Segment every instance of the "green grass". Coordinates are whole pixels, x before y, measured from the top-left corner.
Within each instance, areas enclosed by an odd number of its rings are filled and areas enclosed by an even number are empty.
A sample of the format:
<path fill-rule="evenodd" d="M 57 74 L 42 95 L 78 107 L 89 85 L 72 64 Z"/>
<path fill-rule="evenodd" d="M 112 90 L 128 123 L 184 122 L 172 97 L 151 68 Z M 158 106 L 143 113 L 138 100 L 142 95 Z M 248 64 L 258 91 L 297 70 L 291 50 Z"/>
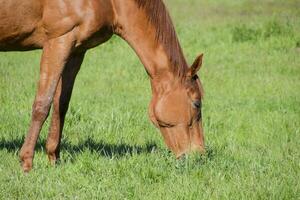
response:
<path fill-rule="evenodd" d="M 204 125 L 208 154 L 201 157 L 191 156 L 184 160 L 178 161 L 167 151 L 159 133 L 148 120 L 147 109 L 151 96 L 149 80 L 139 60 L 125 42 L 115 36 L 107 43 L 89 52 L 78 76 L 66 122 L 62 143 L 62 162 L 55 167 L 49 166 L 44 146 L 49 124 L 48 120 L 44 127 L 37 145 L 33 171 L 27 175 L 23 174 L 19 165 L 18 154 L 29 124 L 32 104 L 38 79 L 40 51 L 0 53 L 0 199 L 246 199 L 300 199 L 300 67 L 300 21 L 299 0 L 278 1 L 222 0 L 223 1 L 173 0 L 167 2 L 186 56 L 191 63 L 198 53 L 205 52 L 204 65 L 200 73 L 205 89 L 205 99 L 203 103 Z"/>

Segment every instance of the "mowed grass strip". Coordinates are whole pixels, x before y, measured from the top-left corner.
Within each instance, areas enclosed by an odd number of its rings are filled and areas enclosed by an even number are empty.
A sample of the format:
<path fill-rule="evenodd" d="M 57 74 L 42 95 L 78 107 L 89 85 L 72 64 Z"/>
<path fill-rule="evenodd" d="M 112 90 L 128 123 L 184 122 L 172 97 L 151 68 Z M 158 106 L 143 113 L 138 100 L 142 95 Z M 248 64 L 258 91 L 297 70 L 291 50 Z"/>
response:
<path fill-rule="evenodd" d="M 31 108 L 35 93 L 39 72 L 40 51 L 0 53 L 0 199 L 299 199 L 300 151 L 300 22 L 299 2 L 294 0 L 282 1 L 240 1 L 224 0 L 220 1 L 172 0 L 167 2 L 186 56 L 190 62 L 201 52 L 205 54 L 203 67 L 200 76 L 205 88 L 205 98 L 203 104 L 203 120 L 208 154 L 204 156 L 191 155 L 183 160 L 176 160 L 167 150 L 158 131 L 154 128 L 148 119 L 147 109 L 151 97 L 150 84 L 146 73 L 137 57 L 124 41 L 115 36 L 107 43 L 88 52 L 77 79 L 67 118 L 62 141 L 62 159 L 60 164 L 54 167 L 49 165 L 44 148 L 50 120 L 46 122 L 37 145 L 33 171 L 27 175 L 23 174 L 19 165 L 18 154 L 29 125 Z"/>

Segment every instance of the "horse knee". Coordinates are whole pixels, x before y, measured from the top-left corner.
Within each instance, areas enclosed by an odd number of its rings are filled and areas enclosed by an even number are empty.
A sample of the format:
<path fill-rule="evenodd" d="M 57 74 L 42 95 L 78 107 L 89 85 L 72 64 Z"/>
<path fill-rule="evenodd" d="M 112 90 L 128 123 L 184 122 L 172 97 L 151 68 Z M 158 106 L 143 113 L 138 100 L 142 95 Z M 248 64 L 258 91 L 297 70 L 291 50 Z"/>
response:
<path fill-rule="evenodd" d="M 42 120 L 42 121 L 46 119 L 48 116 L 50 107 L 50 103 L 45 101 L 35 101 L 33 105 L 32 112 L 32 116 L 34 120 Z"/>

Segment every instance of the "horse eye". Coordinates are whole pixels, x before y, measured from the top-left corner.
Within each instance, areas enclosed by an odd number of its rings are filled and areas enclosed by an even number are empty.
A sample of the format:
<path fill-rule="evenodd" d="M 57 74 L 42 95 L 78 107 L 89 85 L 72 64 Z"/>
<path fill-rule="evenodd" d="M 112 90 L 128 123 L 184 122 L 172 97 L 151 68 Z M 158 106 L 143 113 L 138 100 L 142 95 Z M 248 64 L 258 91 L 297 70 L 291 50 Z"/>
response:
<path fill-rule="evenodd" d="M 199 109 L 201 108 L 201 101 L 200 100 L 196 100 L 195 102 L 194 100 L 192 104 L 194 108 Z"/>

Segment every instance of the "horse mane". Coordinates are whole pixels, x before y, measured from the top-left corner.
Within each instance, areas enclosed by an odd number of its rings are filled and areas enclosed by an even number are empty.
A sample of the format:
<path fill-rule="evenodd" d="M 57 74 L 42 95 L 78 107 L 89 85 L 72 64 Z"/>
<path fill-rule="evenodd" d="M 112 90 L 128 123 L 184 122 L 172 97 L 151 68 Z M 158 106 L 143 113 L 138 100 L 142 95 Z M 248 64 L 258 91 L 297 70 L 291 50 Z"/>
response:
<path fill-rule="evenodd" d="M 140 9 L 144 9 L 148 18 L 149 22 L 156 28 L 156 41 L 162 43 L 171 62 L 173 66 L 173 72 L 178 74 L 180 77 L 185 76 L 188 69 L 187 63 L 185 59 L 176 34 L 175 29 L 170 16 L 163 1 L 161 0 L 135 0 L 135 1 Z"/>

